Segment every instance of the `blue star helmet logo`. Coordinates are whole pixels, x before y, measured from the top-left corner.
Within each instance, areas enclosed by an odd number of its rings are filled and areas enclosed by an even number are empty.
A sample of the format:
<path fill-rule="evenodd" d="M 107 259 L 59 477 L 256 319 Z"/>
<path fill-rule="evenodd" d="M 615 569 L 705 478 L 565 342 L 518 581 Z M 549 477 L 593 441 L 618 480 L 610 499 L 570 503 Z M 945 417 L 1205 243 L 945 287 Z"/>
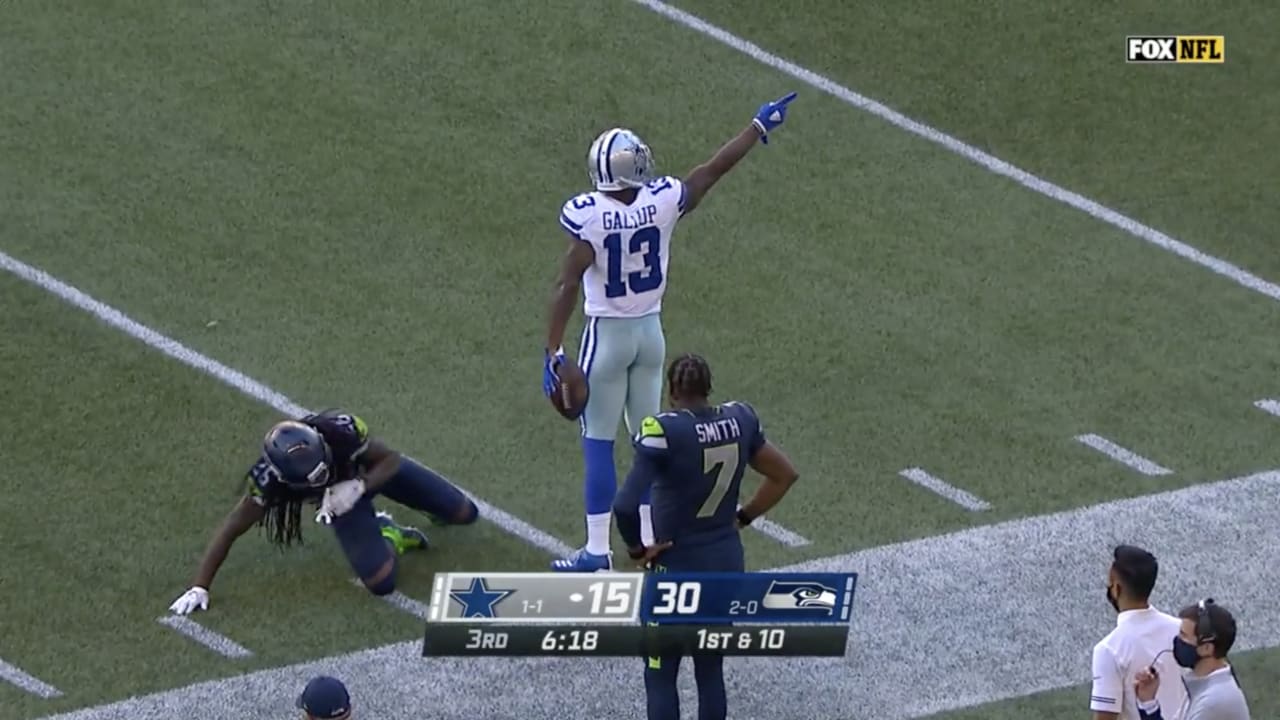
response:
<path fill-rule="evenodd" d="M 514 590 L 491 590 L 482 578 L 473 578 L 469 587 L 465 590 L 450 591 L 451 598 L 463 605 L 462 618 L 478 617 L 483 618 L 495 618 L 495 607 L 504 599 L 515 592 Z"/>

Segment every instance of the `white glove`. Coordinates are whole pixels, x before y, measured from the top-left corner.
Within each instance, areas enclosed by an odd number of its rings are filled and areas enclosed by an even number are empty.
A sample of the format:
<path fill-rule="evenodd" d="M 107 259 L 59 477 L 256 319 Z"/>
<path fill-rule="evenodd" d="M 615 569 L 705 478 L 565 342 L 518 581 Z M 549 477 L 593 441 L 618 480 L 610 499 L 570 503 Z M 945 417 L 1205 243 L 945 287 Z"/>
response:
<path fill-rule="evenodd" d="M 333 518 L 348 513 L 363 496 L 365 492 L 365 481 L 357 479 L 340 482 L 326 489 L 318 512 L 315 520 L 324 524 L 330 524 Z"/>
<path fill-rule="evenodd" d="M 193 586 L 185 592 L 171 604 L 170 609 L 174 614 L 181 615 L 186 615 L 198 609 L 207 611 L 209 595 L 207 589 L 197 586 Z"/>

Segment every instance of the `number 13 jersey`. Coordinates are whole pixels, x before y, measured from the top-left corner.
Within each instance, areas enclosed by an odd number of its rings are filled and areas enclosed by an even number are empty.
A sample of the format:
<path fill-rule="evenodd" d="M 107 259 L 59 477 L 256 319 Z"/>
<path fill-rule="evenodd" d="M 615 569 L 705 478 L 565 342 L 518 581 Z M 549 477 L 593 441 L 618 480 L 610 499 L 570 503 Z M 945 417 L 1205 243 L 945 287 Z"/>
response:
<path fill-rule="evenodd" d="M 590 317 L 635 318 L 660 312 L 665 288 L 671 241 L 677 222 L 686 210 L 686 185 L 678 178 L 667 176 L 656 179 L 639 188 L 634 202 L 628 206 L 600 191 L 581 194 L 565 202 L 559 223 L 571 236 L 590 245 L 596 258 L 584 275 L 584 314 Z"/>

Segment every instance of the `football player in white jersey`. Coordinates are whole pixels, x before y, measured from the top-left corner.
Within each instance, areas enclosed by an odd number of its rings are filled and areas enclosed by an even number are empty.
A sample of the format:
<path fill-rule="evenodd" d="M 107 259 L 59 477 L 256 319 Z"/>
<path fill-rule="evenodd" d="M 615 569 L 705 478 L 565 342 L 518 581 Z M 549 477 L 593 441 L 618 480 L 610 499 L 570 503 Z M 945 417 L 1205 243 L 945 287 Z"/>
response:
<path fill-rule="evenodd" d="M 586 321 L 577 361 L 586 377 L 591 393 L 581 417 L 587 536 L 586 546 L 551 565 L 556 571 L 589 572 L 611 569 L 609 545 L 612 504 L 617 488 L 613 449 L 620 419 L 625 417 L 629 430 L 635 431 L 640 420 L 660 410 L 665 341 L 659 315 L 665 290 L 672 235 L 679 219 L 695 209 L 708 191 L 753 148 L 757 140 L 768 143 L 768 133 L 783 123 L 794 92 L 761 106 L 749 125 L 683 179 L 655 175 L 651 149 L 633 132 L 622 128 L 609 129 L 594 140 L 587 154 L 588 175 L 595 189 L 571 199 L 563 205 L 559 223 L 570 236 L 550 305 L 544 365 L 544 392 L 550 396 L 559 386 L 558 368 L 564 360 L 563 337 L 582 286 Z M 654 541 L 648 497 L 641 500 L 641 536 L 646 545 Z"/>

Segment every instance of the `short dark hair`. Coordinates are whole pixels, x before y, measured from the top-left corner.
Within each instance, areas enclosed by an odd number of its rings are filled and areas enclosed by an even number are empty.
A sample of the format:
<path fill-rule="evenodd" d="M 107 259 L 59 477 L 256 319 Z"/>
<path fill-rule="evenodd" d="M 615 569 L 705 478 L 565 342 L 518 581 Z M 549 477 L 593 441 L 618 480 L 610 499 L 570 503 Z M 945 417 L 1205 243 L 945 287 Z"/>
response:
<path fill-rule="evenodd" d="M 1237 634 L 1237 627 L 1235 619 L 1227 609 L 1215 603 L 1211 600 L 1205 600 L 1205 611 L 1208 617 L 1208 626 L 1213 639 L 1206 641 L 1212 643 L 1214 647 L 1214 657 L 1219 658 L 1225 658 L 1233 645 Z M 1197 623 L 1197 640 L 1200 640 L 1199 620 L 1201 611 L 1199 603 L 1185 606 L 1178 614 L 1179 618 Z"/>
<path fill-rule="evenodd" d="M 1129 545 L 1119 545 L 1114 550 L 1112 568 L 1120 579 L 1125 592 L 1131 599 L 1145 601 L 1151 596 L 1158 574 L 1158 563 L 1154 555 L 1140 547 Z"/>

